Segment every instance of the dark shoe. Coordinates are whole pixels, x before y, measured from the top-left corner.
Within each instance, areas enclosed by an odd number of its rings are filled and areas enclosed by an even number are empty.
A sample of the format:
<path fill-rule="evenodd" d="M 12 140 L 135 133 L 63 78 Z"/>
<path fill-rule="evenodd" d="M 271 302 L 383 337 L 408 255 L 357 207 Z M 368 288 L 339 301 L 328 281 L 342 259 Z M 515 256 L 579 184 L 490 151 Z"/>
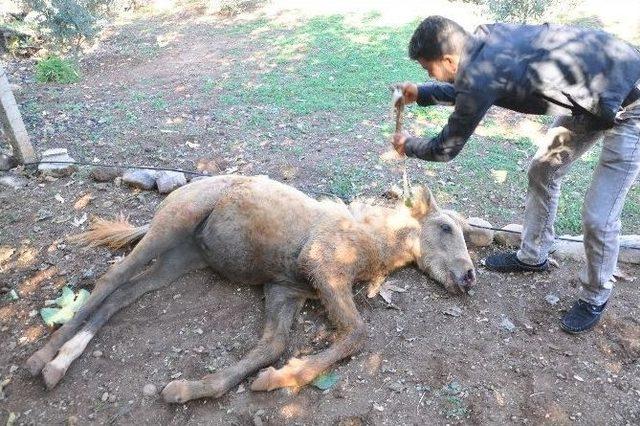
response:
<path fill-rule="evenodd" d="M 567 314 L 561 319 L 560 324 L 562 330 L 571 334 L 577 334 L 593 329 L 599 321 L 606 306 L 606 303 L 599 306 L 591 304 L 582 300 L 578 300 Z"/>
<path fill-rule="evenodd" d="M 532 265 L 521 262 L 517 257 L 516 252 L 501 252 L 485 258 L 485 265 L 487 269 L 498 272 L 537 272 L 546 271 L 550 268 L 547 260 L 538 265 Z"/>

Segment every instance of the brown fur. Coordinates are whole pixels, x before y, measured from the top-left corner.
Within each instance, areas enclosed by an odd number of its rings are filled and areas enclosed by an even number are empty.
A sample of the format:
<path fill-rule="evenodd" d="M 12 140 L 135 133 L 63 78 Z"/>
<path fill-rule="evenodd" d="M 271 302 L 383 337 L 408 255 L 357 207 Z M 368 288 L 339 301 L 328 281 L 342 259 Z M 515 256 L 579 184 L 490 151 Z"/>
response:
<path fill-rule="evenodd" d="M 255 391 L 307 384 L 337 361 L 356 353 L 365 341 L 366 328 L 355 307 L 351 289 L 354 282 L 367 282 L 370 298 L 377 294 L 386 276 L 394 270 L 414 262 L 424 271 L 452 291 L 465 290 L 476 281 L 463 234 L 469 231 L 462 218 L 440 210 L 428 190 L 418 188 L 410 209 L 402 205 L 392 208 L 357 202 L 346 205 L 340 202 L 314 200 L 291 187 L 262 177 L 219 176 L 195 182 L 172 193 L 161 204 L 150 225 L 134 228 L 122 218 L 113 222 L 99 220 L 79 239 L 90 244 L 124 245 L 144 235 L 133 251 L 99 280 L 87 303 L 75 317 L 53 334 L 49 342 L 26 362 L 33 375 L 42 372 L 48 387 L 54 387 L 100 327 L 117 311 L 144 293 L 168 284 L 184 273 L 207 266 L 230 279 L 248 285 L 265 285 L 265 333 L 254 349 L 236 365 L 196 381 L 176 380 L 164 387 L 163 396 L 167 402 L 179 402 L 202 397 L 218 397 L 252 373 L 275 362 L 283 351 L 289 329 L 297 311 L 307 297 L 319 298 L 342 336 L 329 348 L 317 354 L 292 360 L 279 370 L 265 369 L 251 385 Z"/>
<path fill-rule="evenodd" d="M 105 246 L 115 250 L 123 247 L 137 241 L 142 238 L 148 229 L 148 225 L 139 227 L 135 227 L 129 223 L 127 218 L 122 214 L 115 220 L 111 221 L 97 217 L 92 219 L 89 231 L 83 233 L 68 237 L 67 240 L 72 243 L 82 246 L 96 247 L 97 246 Z"/>

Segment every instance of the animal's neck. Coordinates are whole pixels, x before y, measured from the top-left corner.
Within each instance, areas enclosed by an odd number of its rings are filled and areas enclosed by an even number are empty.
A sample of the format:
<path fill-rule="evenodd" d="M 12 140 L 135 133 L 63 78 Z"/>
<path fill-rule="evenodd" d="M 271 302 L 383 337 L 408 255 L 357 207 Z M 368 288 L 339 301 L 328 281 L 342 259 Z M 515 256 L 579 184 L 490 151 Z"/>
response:
<path fill-rule="evenodd" d="M 367 227 L 378 249 L 379 263 L 382 269 L 381 273 L 387 274 L 406 265 L 415 261 L 420 255 L 419 251 L 420 223 L 405 211 L 380 207 L 379 210 L 361 218 L 361 223 Z"/>

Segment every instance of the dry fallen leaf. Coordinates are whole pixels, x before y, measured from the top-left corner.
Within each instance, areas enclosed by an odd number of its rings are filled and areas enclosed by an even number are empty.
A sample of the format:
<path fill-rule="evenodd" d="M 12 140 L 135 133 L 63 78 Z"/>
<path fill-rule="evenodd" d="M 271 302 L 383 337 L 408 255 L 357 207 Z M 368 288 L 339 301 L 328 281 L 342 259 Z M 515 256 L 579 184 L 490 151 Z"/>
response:
<path fill-rule="evenodd" d="M 386 162 L 394 161 L 398 161 L 402 160 L 406 158 L 406 156 L 402 155 L 401 155 L 396 151 L 392 149 L 387 151 L 380 155 L 380 159 Z"/>
<path fill-rule="evenodd" d="M 79 210 L 83 209 L 88 205 L 90 201 L 94 199 L 93 195 L 92 193 L 88 193 L 83 195 L 75 202 L 74 207 L 75 210 Z"/>
<path fill-rule="evenodd" d="M 507 171 L 505 170 L 493 170 L 492 168 L 491 173 L 493 178 L 495 182 L 496 183 L 500 183 L 500 184 L 505 182 L 507 177 Z"/>
<path fill-rule="evenodd" d="M 614 280 L 615 283 L 615 278 L 617 278 L 623 281 L 632 282 L 635 280 L 635 277 L 631 276 L 628 272 L 617 267 L 613 274 Z"/>
<path fill-rule="evenodd" d="M 392 296 L 393 292 L 397 292 L 401 293 L 406 292 L 405 288 L 398 287 L 388 282 L 385 282 L 380 289 L 379 293 L 382 298 L 389 304 L 392 304 Z"/>
<path fill-rule="evenodd" d="M 86 213 L 82 213 L 84 214 L 79 218 L 74 218 L 73 220 L 73 224 L 75 227 L 79 227 L 81 225 L 86 222 L 87 218 L 87 214 Z"/>

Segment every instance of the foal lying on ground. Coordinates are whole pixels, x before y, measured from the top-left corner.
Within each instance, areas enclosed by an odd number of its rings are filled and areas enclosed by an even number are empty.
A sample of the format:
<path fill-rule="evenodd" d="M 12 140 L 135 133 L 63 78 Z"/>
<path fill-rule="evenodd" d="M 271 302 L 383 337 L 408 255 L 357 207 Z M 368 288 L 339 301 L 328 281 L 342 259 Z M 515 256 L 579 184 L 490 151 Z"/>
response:
<path fill-rule="evenodd" d="M 144 236 L 130 254 L 101 277 L 86 304 L 73 319 L 54 332 L 46 345 L 30 357 L 26 363 L 33 376 L 42 372 L 47 388 L 52 388 L 61 380 L 71 363 L 80 356 L 91 339 L 112 315 L 147 292 L 167 285 L 188 272 L 208 267 L 227 279 L 248 285 L 264 285 L 266 318 L 263 336 L 249 353 L 235 365 L 195 381 L 174 380 L 164 388 L 162 395 L 167 402 L 181 402 L 204 397 L 219 397 L 253 373 L 276 362 L 284 350 L 290 328 L 298 310 L 308 298 L 319 298 L 342 336 L 331 347 L 315 355 L 292 359 L 280 369 L 269 368 L 261 372 L 251 386 L 252 390 L 266 390 L 307 384 L 334 363 L 359 351 L 368 332 L 353 302 L 352 289 L 353 282 L 368 282 L 368 296 L 375 297 L 388 273 L 413 262 L 423 271 L 453 292 L 465 291 L 475 283 L 475 272 L 463 237 L 472 231 L 460 216 L 439 209 L 428 190 L 418 189 L 411 208 L 400 205 L 394 209 L 355 202 L 348 205 L 333 201 L 317 201 L 291 187 L 262 177 L 220 176 L 200 180 L 176 190 L 161 203 L 150 225 L 135 228 L 118 223 L 105 221 L 84 235 L 86 242 L 123 245 Z"/>

